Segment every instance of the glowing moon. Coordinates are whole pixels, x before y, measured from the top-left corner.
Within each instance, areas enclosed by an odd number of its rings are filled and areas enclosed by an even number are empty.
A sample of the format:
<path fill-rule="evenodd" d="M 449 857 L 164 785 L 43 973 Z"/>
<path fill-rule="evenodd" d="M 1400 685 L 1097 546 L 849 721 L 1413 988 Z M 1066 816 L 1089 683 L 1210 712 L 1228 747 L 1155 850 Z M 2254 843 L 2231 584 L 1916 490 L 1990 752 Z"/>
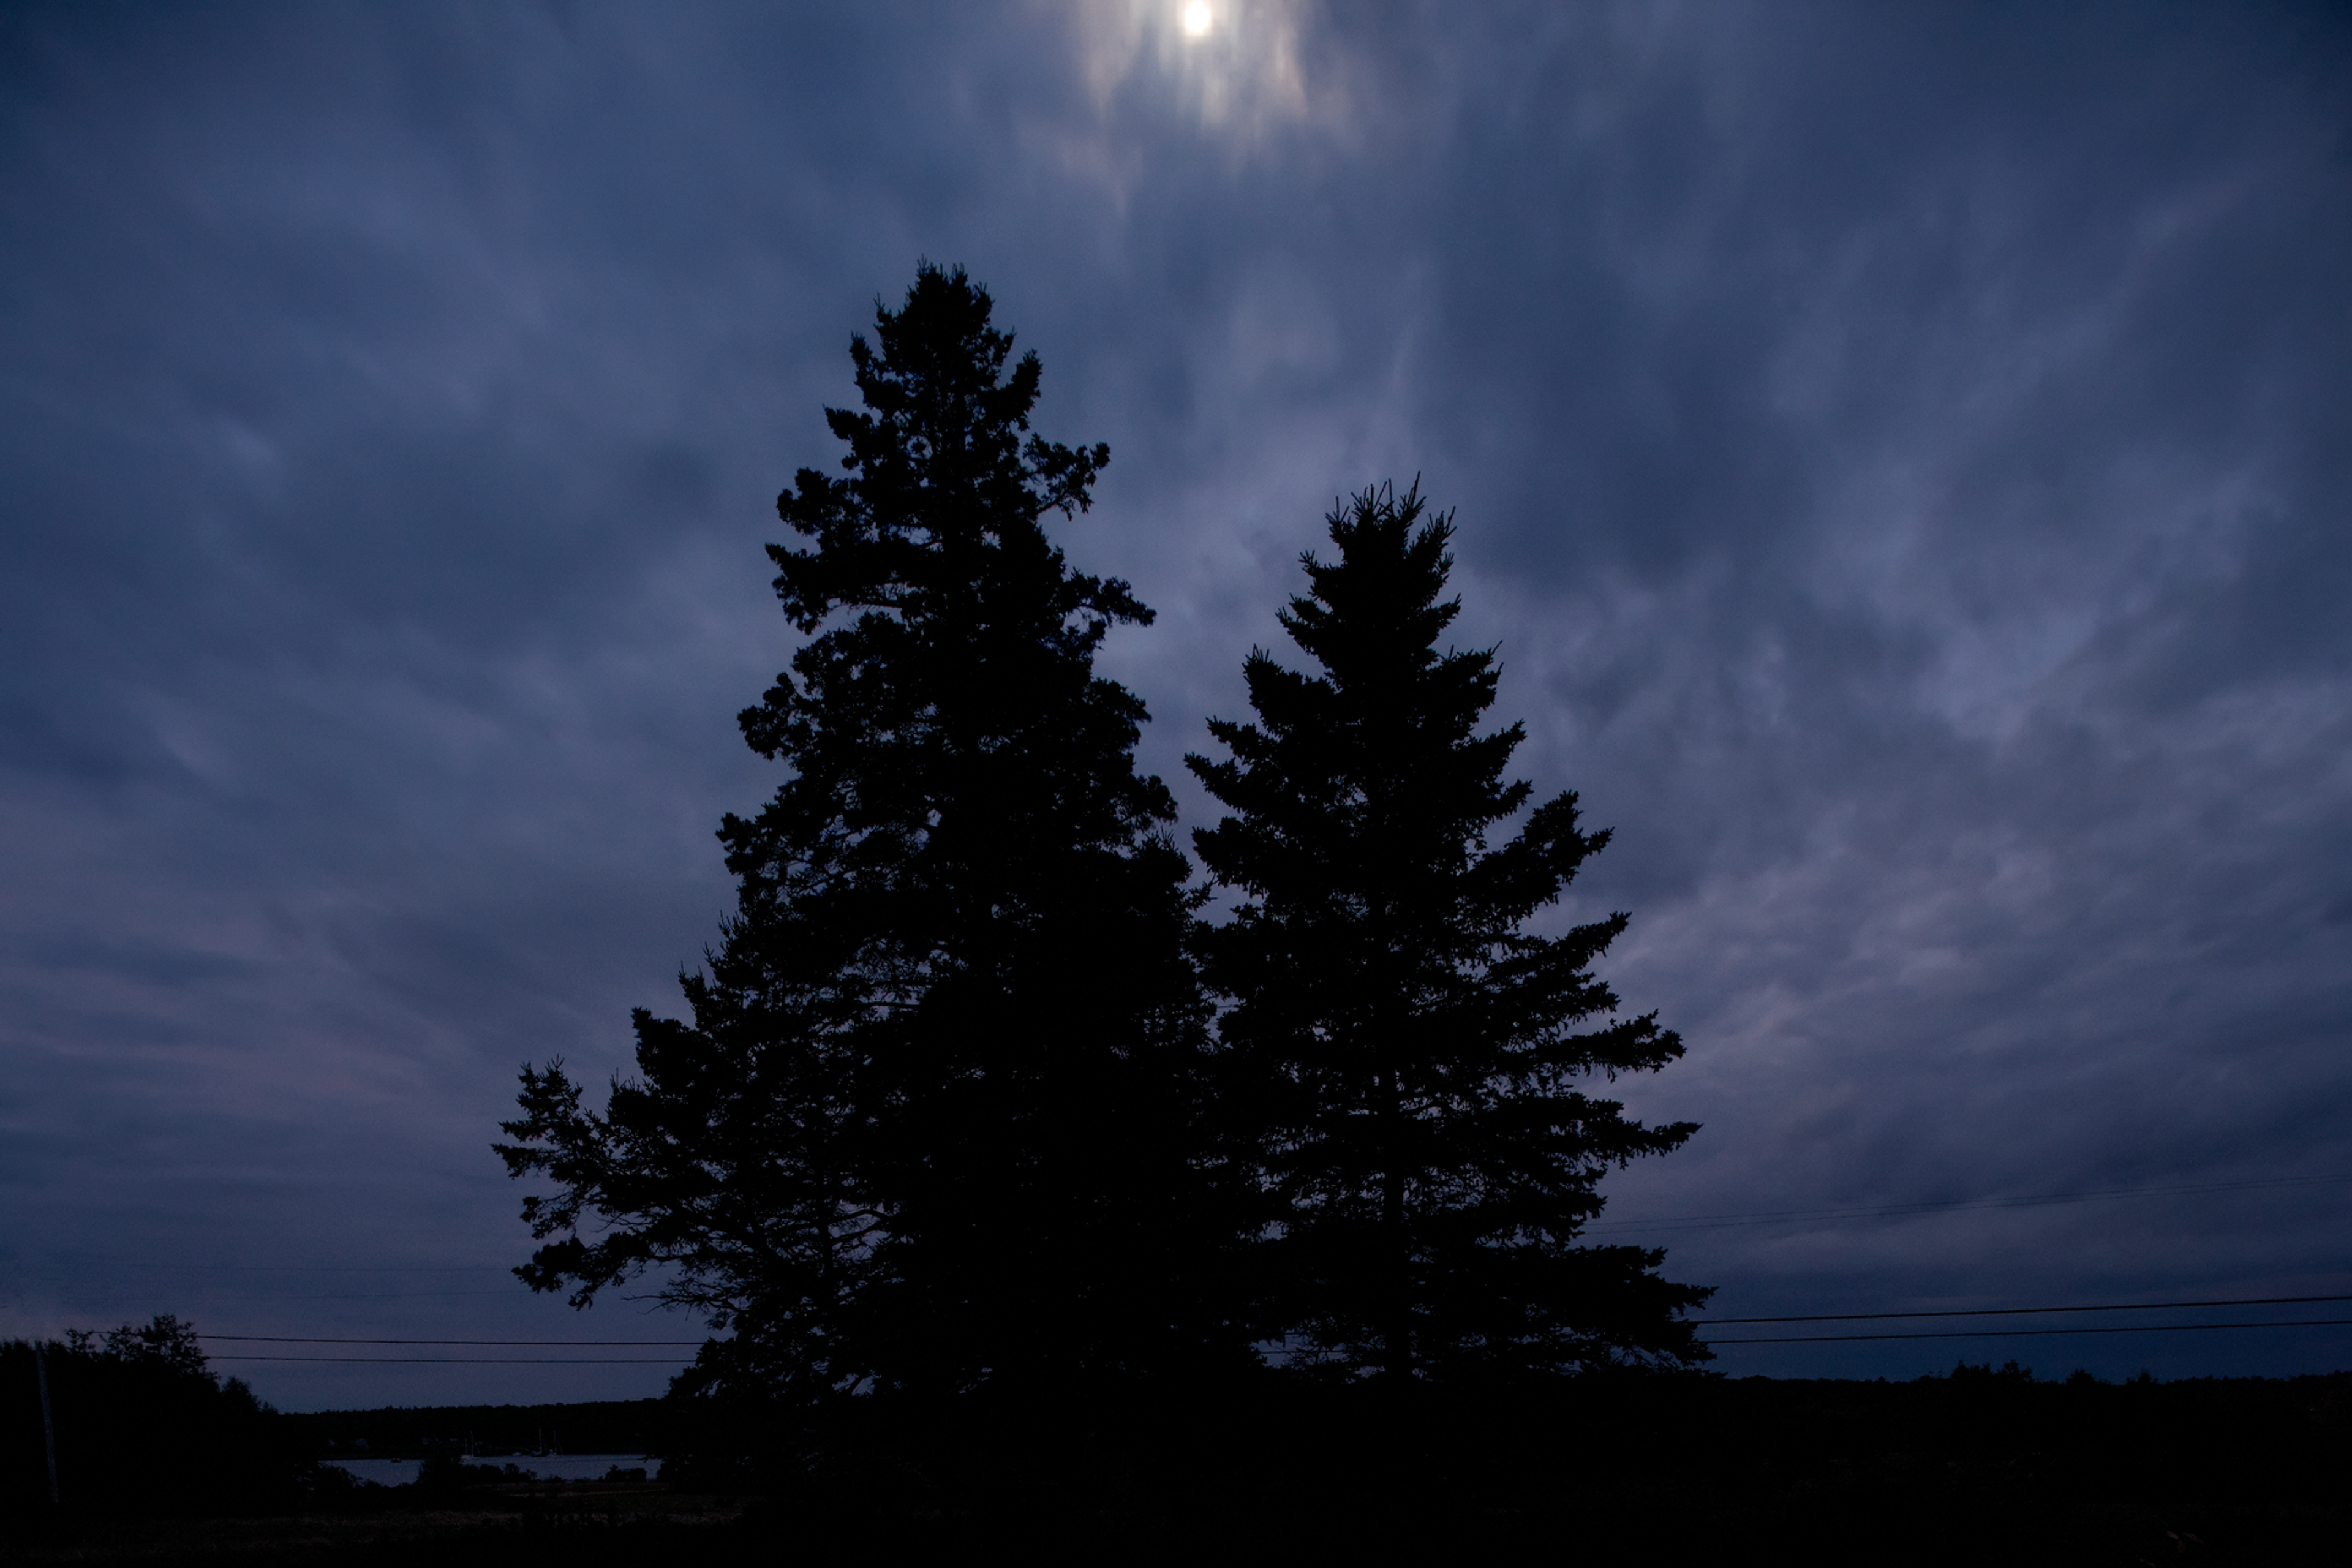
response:
<path fill-rule="evenodd" d="M 1182 26 L 1189 36 L 1202 37 L 1209 31 L 1213 18 L 1210 5 L 1203 0 L 1192 0 L 1184 5 L 1181 15 Z"/>

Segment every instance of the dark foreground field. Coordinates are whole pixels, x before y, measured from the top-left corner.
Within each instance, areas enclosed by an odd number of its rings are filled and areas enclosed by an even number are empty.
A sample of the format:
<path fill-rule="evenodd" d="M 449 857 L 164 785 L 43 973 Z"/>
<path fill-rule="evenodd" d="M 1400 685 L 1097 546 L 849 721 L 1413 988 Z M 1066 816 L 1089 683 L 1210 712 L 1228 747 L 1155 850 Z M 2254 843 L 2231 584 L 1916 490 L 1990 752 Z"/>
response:
<path fill-rule="evenodd" d="M 6 1548 L 6 1563 L 496 1563 L 503 1565 L 827 1561 L 868 1555 L 1081 1547 L 1124 1558 L 1256 1557 L 1343 1550 L 1501 1552 L 1602 1561 L 2352 1564 L 2352 1376 L 2112 1384 L 2038 1383 L 1981 1371 L 1905 1384 L 1637 1377 L 1580 1379 L 1537 1395 L 1382 1397 L 1377 1390 L 1268 1386 L 1179 1402 L 1123 1400 L 1022 1413 L 971 1403 L 925 1412 L 866 1404 L 818 1443 L 761 1424 L 675 1419 L 664 1406 L 607 1406 L 575 1426 L 668 1434 L 677 1483 L 524 1484 L 443 1468 L 428 1485 L 324 1495 L 278 1518 L 81 1520 Z M 383 1412 L 285 1418 L 314 1443 L 369 1440 L 378 1454 L 495 1413 Z M 518 1433 L 551 1419 L 545 1408 L 504 1418 Z"/>

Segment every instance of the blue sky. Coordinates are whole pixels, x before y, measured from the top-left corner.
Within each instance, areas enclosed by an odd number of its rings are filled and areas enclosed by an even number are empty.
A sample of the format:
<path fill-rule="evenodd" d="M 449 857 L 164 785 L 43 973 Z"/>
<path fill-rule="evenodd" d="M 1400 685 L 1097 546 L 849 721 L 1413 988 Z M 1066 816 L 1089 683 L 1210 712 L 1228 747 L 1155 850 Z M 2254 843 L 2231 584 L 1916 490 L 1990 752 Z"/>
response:
<path fill-rule="evenodd" d="M 0 1333 L 177 1312 L 218 1334 L 692 1338 L 693 1325 L 612 1300 L 580 1318 L 506 1277 L 528 1245 L 489 1143 L 521 1062 L 562 1054 L 593 1080 L 625 1064 L 629 1006 L 667 1007 L 730 900 L 711 830 L 776 782 L 733 729 L 794 645 L 766 589 L 775 491 L 835 453 L 821 408 L 852 400 L 845 345 L 924 258 L 967 266 L 1045 367 L 1041 431 L 1113 448 L 1095 512 L 1059 531 L 1079 568 L 1129 576 L 1160 620 L 1114 634 L 1102 662 L 1153 708 L 1143 759 L 1206 821 L 1178 759 L 1244 707 L 1239 679 L 1337 494 L 1392 477 L 1457 510 L 1464 642 L 1499 645 L 1523 773 L 1616 832 L 1559 918 L 1633 911 L 1607 975 L 1685 1037 L 1686 1059 L 1625 1089 L 1644 1114 L 1706 1124 L 1685 1152 L 1612 1179 L 1608 1239 L 1651 1238 L 1729 1315 L 2352 1292 L 2352 28 L 2326 5 L 1323 5 L 1216 0 L 1197 38 L 1171 3 L 976 5 L 16 5 L 0 21 Z M 1966 1355 L 2116 1373 L 2303 1372 L 2352 1365 L 2352 1331 L 2306 1331 L 1727 1350 L 1725 1371 L 1908 1375 Z M 289 1406 L 653 1394 L 663 1369 L 226 1364 Z"/>

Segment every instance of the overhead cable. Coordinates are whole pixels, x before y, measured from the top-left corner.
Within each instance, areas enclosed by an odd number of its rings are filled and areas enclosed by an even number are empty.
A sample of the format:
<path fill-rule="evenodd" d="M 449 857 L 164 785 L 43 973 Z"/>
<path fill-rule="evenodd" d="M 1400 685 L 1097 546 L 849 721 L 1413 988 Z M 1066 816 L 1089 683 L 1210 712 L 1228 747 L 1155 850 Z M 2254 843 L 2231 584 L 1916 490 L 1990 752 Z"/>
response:
<path fill-rule="evenodd" d="M 2061 1306 L 2043 1306 L 1874 1312 L 1832 1313 L 1769 1317 L 1752 1317 L 1696 1320 L 1703 1328 L 1722 1325 L 2063 1313 L 2147 1310 L 2278 1304 L 2308 1304 L 2352 1300 L 2352 1295 L 2309 1296 Z"/>
<path fill-rule="evenodd" d="M 1709 1346 L 1723 1345 L 1947 1339 L 2062 1336 L 2342 1325 L 2352 1324 L 2352 1317 L 2328 1320 L 2288 1320 L 2222 1323 L 2116 1325 L 2073 1328 L 1954 1330 L 1932 1331 L 1759 1337 L 1707 1340 Z"/>
<path fill-rule="evenodd" d="M 391 1346 L 594 1348 L 599 1347 L 699 1347 L 705 1340 L 606 1340 L 577 1341 L 465 1339 L 387 1339 L 268 1336 L 202 1333 L 197 1336 L 207 1342 L 260 1343 L 379 1345 Z"/>
<path fill-rule="evenodd" d="M 669 1366 L 689 1364 L 692 1358 L 535 1358 L 310 1356 L 234 1354 L 206 1358 L 210 1361 L 238 1362 L 391 1364 L 486 1364 L 576 1365 L 580 1364 Z"/>

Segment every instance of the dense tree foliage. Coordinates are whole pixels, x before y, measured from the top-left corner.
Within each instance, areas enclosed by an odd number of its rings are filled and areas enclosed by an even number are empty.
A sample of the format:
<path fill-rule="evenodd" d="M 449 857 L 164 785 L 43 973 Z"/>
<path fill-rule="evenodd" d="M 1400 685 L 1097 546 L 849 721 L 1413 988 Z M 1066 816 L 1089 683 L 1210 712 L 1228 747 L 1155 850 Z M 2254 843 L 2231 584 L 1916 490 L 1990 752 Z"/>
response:
<path fill-rule="evenodd" d="M 1048 513 L 1082 513 L 1108 451 L 1024 438 L 1040 367 L 990 324 L 991 300 L 961 273 L 925 267 L 898 310 L 877 308 L 876 340 L 851 348 L 864 409 L 828 411 L 847 478 L 803 468 L 778 511 L 805 547 L 771 546 L 783 612 L 808 640 L 742 726 L 751 745 L 791 772 L 765 810 L 721 828 L 740 903 L 704 973 L 684 977 L 690 1022 L 637 1015 L 637 1079 L 615 1082 L 604 1111 L 588 1110 L 560 1062 L 524 1071 L 522 1110 L 501 1150 L 514 1173 L 547 1173 L 559 1191 L 525 1205 L 541 1247 L 522 1276 L 579 1300 L 651 1269 L 659 1293 L 735 1331 L 706 1352 L 701 1378 L 802 1391 L 1052 1381 L 1184 1365 L 1242 1348 L 1213 1285 L 1235 1226 L 1197 1131 L 1206 1012 L 1186 955 L 1189 865 L 1170 838 L 1170 792 L 1132 766 L 1143 704 L 1091 667 L 1109 626 L 1151 619 L 1124 583 L 1073 573 L 1043 527 Z"/>
<path fill-rule="evenodd" d="M 1445 598 L 1450 518 L 1423 519 L 1418 492 L 1362 494 L 1328 520 L 1336 560 L 1304 559 L 1310 592 L 1292 599 L 1280 623 L 1322 672 L 1302 675 L 1255 651 L 1244 670 L 1257 723 L 1213 722 L 1228 760 L 1187 759 L 1230 815 L 1194 839 L 1214 878 L 1243 896 L 1229 922 L 1202 931 L 1208 983 L 1231 1004 L 1219 1024 L 1233 1071 L 1227 1121 L 1252 1142 L 1276 1211 L 1276 1312 L 1314 1361 L 1405 1373 L 1491 1374 L 1638 1358 L 1682 1361 L 1704 1354 L 1677 1314 L 1707 1294 L 1657 1278 L 1658 1252 L 1574 1243 L 1601 1203 L 1595 1183 L 1612 1166 L 1679 1146 L 1693 1126 L 1645 1127 L 1585 1089 L 1594 1077 L 1659 1068 L 1683 1047 L 1652 1016 L 1617 1016 L 1618 999 L 1591 969 L 1627 921 L 1622 913 L 1546 938 L 1526 930 L 1609 837 L 1580 830 L 1573 792 L 1536 805 L 1508 842 L 1488 847 L 1488 831 L 1526 808 L 1532 786 L 1503 777 L 1522 727 L 1477 732 L 1499 673 L 1491 651 L 1435 651 L 1460 603 Z"/>
<path fill-rule="evenodd" d="M 1287 1332 L 1325 1363 L 1452 1374 L 1698 1354 L 1677 1313 L 1705 1295 L 1658 1279 L 1656 1253 L 1574 1244 L 1609 1166 L 1680 1144 L 1689 1127 L 1645 1128 L 1582 1088 L 1592 1076 L 1658 1068 L 1681 1047 L 1650 1016 L 1624 1018 L 1591 970 L 1623 916 L 1542 939 L 1523 929 L 1607 837 L 1578 831 L 1573 795 L 1537 806 L 1507 846 L 1486 847 L 1486 830 L 1526 807 L 1529 786 L 1501 778 L 1520 731 L 1475 732 L 1496 686 L 1488 653 L 1438 655 L 1449 523 L 1383 491 L 1331 520 L 1339 560 L 1317 563 L 1284 623 L 1326 673 L 1296 676 L 1257 654 L 1247 668 L 1259 725 L 1213 725 L 1233 759 L 1192 764 L 1233 814 L 1196 840 L 1215 877 L 1244 896 L 1229 923 L 1203 925 L 1164 784 L 1134 769 L 1144 705 L 1092 667 L 1110 626 L 1151 619 L 1125 584 L 1073 572 L 1045 524 L 1084 512 L 1108 452 L 1028 435 L 1040 367 L 991 324 L 991 300 L 961 272 L 929 268 L 851 351 L 863 407 L 827 414 L 846 451 L 839 475 L 803 468 L 777 505 L 798 544 L 770 546 L 782 610 L 805 641 L 741 728 L 787 774 L 765 809 L 721 826 L 739 902 L 702 971 L 683 976 L 688 1018 L 636 1014 L 636 1068 L 594 1110 L 559 1061 L 528 1068 L 503 1154 L 512 1173 L 553 1178 L 524 1208 L 540 1246 L 521 1277 L 583 1304 L 631 1280 L 719 1330 L 681 1388 L 822 1402 L 843 1392 L 1056 1389 L 1255 1364 L 1251 1344 Z"/>
<path fill-rule="evenodd" d="M 167 1315 L 98 1333 L 68 1330 L 65 1342 L 0 1342 L 0 1518 L 12 1532 L 39 1530 L 53 1517 L 47 1487 L 53 1456 L 59 1512 L 67 1519 L 142 1512 L 188 1514 L 268 1511 L 296 1505 L 311 1495 L 317 1478 L 292 1435 L 241 1380 L 212 1374 L 194 1327 Z"/>

